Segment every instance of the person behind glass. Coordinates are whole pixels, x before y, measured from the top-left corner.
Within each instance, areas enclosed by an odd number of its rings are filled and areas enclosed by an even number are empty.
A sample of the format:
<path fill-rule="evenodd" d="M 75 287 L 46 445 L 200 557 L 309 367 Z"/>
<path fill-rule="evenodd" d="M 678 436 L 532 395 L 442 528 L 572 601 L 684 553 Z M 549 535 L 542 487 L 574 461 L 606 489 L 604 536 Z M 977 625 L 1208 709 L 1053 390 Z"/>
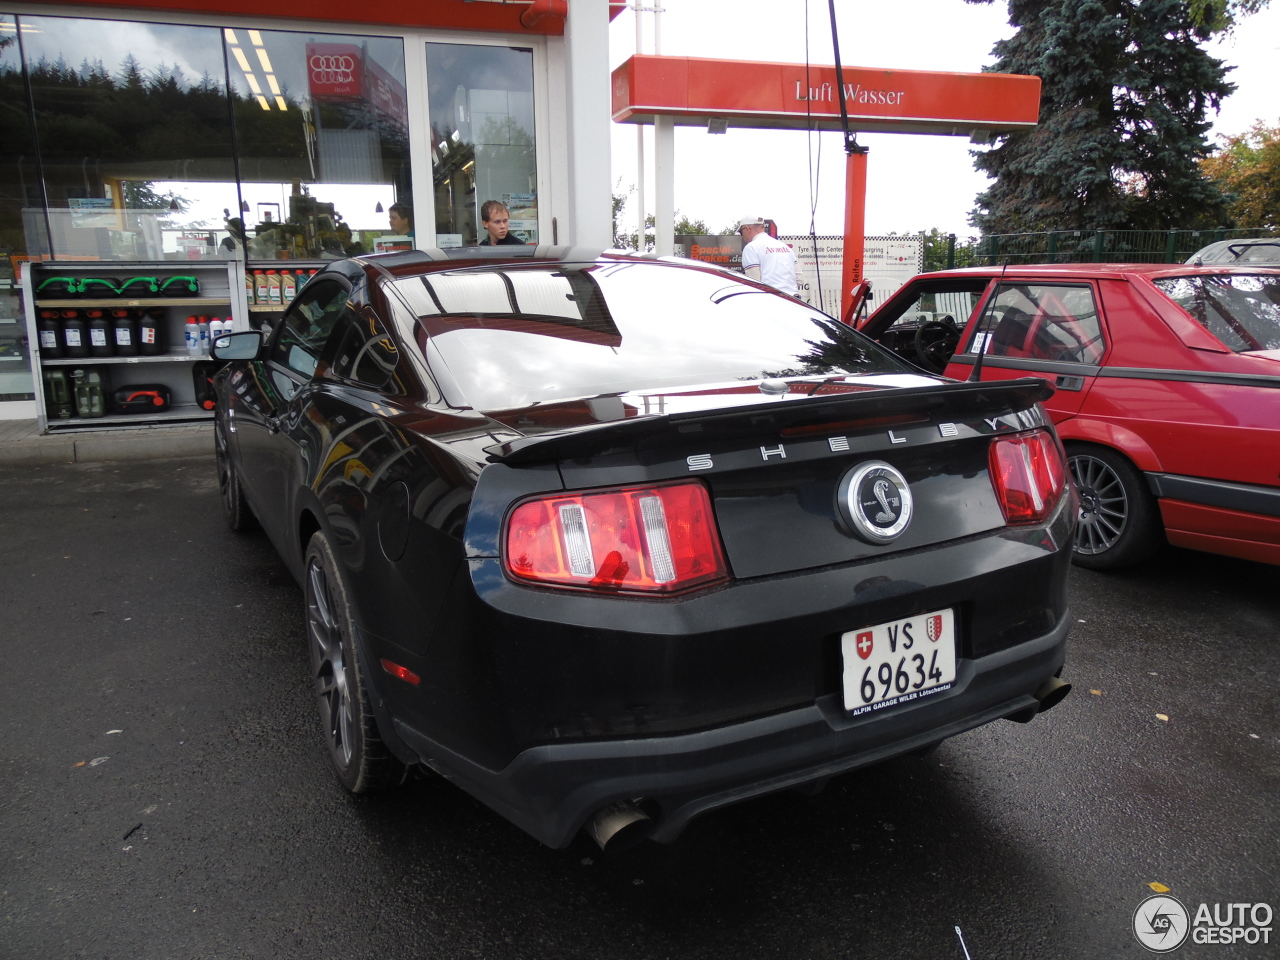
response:
<path fill-rule="evenodd" d="M 738 231 L 743 237 L 742 267 L 747 276 L 765 283 L 786 294 L 795 297 L 799 296 L 796 271 L 796 256 L 791 247 L 785 243 L 770 236 L 762 217 L 751 216 L 742 218 L 738 224 Z"/>
<path fill-rule="evenodd" d="M 221 241 L 218 251 L 220 257 L 226 259 L 243 259 L 245 255 L 244 248 L 246 237 L 244 224 L 241 218 L 236 217 L 226 219 L 227 228 L 229 235 Z"/>
<path fill-rule="evenodd" d="M 396 202 L 389 207 L 389 225 L 393 235 L 402 236 L 409 236 L 413 233 L 412 212 L 407 204 Z"/>
<path fill-rule="evenodd" d="M 523 241 L 509 233 L 509 212 L 506 206 L 495 200 L 485 201 L 481 208 L 481 214 L 483 225 L 487 233 L 486 239 L 482 240 L 479 245 L 483 246 L 494 245 L 525 245 Z"/>

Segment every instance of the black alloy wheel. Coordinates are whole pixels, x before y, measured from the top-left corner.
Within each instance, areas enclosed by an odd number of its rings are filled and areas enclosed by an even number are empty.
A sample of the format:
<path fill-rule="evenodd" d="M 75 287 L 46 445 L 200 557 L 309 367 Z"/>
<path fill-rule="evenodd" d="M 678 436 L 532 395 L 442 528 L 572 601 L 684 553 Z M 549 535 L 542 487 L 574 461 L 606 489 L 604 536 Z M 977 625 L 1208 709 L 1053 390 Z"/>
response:
<path fill-rule="evenodd" d="M 323 532 L 313 535 L 306 555 L 305 602 L 308 647 L 322 728 L 335 773 L 345 788 L 355 794 L 368 793 L 404 782 L 408 768 L 388 750 L 379 735 L 370 704 L 367 684 L 354 641 L 356 625 L 332 548 Z"/>
<path fill-rule="evenodd" d="M 1135 564 L 1147 558 L 1159 547 L 1162 538 L 1158 518 L 1158 508 L 1140 472 L 1123 456 L 1106 448 L 1089 445 L 1070 444 L 1067 448 L 1069 469 L 1079 497 L 1079 513 L 1072 560 L 1078 565 L 1094 569 L 1112 569 Z"/>
<path fill-rule="evenodd" d="M 254 529 L 258 526 L 256 518 L 244 498 L 243 492 L 236 469 L 230 458 L 226 427 L 220 414 L 215 420 L 215 459 L 221 499 L 225 518 L 230 528 L 235 531 L 242 532 Z"/>
<path fill-rule="evenodd" d="M 960 333 L 954 325 L 943 320 L 927 320 L 918 325 L 914 338 L 914 346 L 918 364 L 935 373 L 942 373 L 954 354 L 960 338 Z"/>

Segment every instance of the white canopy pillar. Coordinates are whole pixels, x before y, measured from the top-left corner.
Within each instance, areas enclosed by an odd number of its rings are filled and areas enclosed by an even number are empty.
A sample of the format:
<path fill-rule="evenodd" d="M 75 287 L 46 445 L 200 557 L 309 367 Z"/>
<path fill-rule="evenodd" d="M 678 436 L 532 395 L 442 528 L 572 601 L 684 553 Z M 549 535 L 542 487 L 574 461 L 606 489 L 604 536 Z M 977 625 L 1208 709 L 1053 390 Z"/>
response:
<path fill-rule="evenodd" d="M 603 78 L 609 77 L 609 0 L 573 0 L 568 6 L 564 38 L 567 63 L 569 174 L 568 208 L 571 214 L 571 223 L 560 226 L 560 243 L 606 248 L 613 247 L 610 144 L 611 128 L 610 86 Z"/>
<path fill-rule="evenodd" d="M 660 256 L 674 255 L 674 177 L 675 173 L 674 118 L 660 115 L 655 118 L 655 252 Z"/>

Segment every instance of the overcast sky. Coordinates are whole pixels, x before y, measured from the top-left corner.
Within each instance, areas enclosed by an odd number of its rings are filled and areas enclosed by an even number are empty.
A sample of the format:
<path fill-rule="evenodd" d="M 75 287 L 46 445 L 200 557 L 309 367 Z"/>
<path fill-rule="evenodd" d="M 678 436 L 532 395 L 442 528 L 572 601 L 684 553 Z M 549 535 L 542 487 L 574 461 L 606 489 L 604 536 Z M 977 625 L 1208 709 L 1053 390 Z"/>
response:
<path fill-rule="evenodd" d="M 777 220 L 782 233 L 808 233 L 810 216 L 809 135 L 802 131 L 731 130 L 719 136 L 694 128 L 676 128 L 676 208 L 718 230 L 747 213 L 760 212 Z M 845 65 L 950 71 L 977 71 L 992 61 L 992 44 L 1011 34 L 1005 2 L 974 6 L 959 0 L 901 0 L 893 5 L 862 0 L 836 0 L 842 61 Z M 869 235 L 937 228 L 964 237 L 973 233 L 967 217 L 986 181 L 973 167 L 967 138 L 863 133 L 858 140 L 870 148 L 866 227 Z M 809 8 L 809 55 L 812 63 L 833 64 L 828 4 L 821 0 L 691 0 L 657 0 L 663 4 L 661 54 L 803 63 L 805 59 L 805 7 Z M 1212 45 L 1212 53 L 1237 68 L 1229 76 L 1239 87 L 1216 119 L 1215 133 L 1240 133 L 1260 119 L 1280 123 L 1280 91 L 1275 67 L 1280 51 L 1280 8 L 1279 4 L 1244 21 L 1236 34 Z M 817 202 L 815 223 L 818 234 L 842 233 L 844 157 L 839 133 L 811 135 Z M 613 124 L 611 169 L 623 192 L 636 182 L 636 132 L 631 124 Z M 636 52 L 634 13 L 627 9 L 611 26 L 611 69 Z M 648 127 L 646 207 L 653 213 L 653 138 Z M 644 14 L 644 53 L 653 53 L 652 14 Z M 634 231 L 634 202 L 623 214 Z"/>

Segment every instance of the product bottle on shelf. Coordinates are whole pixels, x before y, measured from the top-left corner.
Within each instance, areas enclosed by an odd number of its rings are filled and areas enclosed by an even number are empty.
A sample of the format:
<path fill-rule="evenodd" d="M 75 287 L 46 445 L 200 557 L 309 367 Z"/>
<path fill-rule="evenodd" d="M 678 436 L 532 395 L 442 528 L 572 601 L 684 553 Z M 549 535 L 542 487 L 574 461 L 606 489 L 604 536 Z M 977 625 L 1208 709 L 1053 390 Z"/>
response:
<path fill-rule="evenodd" d="M 49 419 L 66 419 L 72 417 L 74 413 L 71 391 L 65 370 L 60 368 L 44 370 L 43 376 L 44 380 L 46 413 Z"/>
<path fill-rule="evenodd" d="M 256 303 L 261 304 L 265 304 L 269 303 L 269 295 L 265 271 L 260 269 L 254 269 L 253 274 L 254 290 Z"/>
<path fill-rule="evenodd" d="M 268 301 L 273 305 L 281 304 L 281 292 L 280 277 L 277 271 L 273 270 L 267 270 L 266 275 L 268 294 Z"/>
<path fill-rule="evenodd" d="M 165 308 L 159 307 L 148 307 L 139 321 L 138 348 L 143 355 L 157 355 L 165 352 L 164 320 L 166 315 Z"/>
<path fill-rule="evenodd" d="M 198 323 L 195 316 L 188 316 L 185 326 L 185 338 L 186 348 L 189 355 L 197 355 L 200 351 L 200 333 Z"/>
<path fill-rule="evenodd" d="M 283 304 L 290 304 L 295 297 L 297 290 L 297 283 L 295 278 L 291 271 L 285 270 L 281 272 L 280 280 L 281 286 L 281 298 Z"/>
<path fill-rule="evenodd" d="M 75 385 L 74 391 L 76 412 L 79 417 L 86 418 L 101 417 L 105 415 L 105 399 L 101 375 L 97 370 L 91 369 L 87 370 L 75 369 L 72 375 Z"/>
<path fill-rule="evenodd" d="M 126 309 L 113 309 L 112 313 L 113 319 L 113 331 L 116 353 L 121 356 L 136 356 L 139 352 L 139 343 L 138 322 L 132 310 Z"/>
<path fill-rule="evenodd" d="M 210 318 L 206 315 L 201 315 L 198 322 L 199 340 L 199 352 L 202 354 L 208 354 L 210 341 Z"/>
<path fill-rule="evenodd" d="M 254 278 L 252 273 L 245 271 L 245 282 L 247 303 L 251 305 L 256 303 L 256 298 Z"/>
<path fill-rule="evenodd" d="M 229 331 L 224 321 L 214 316 L 210 321 L 209 326 L 209 336 L 211 346 L 220 337 Z"/>
<path fill-rule="evenodd" d="M 102 309 L 91 309 L 86 311 L 89 352 L 92 357 L 108 357 L 114 355 L 110 337 L 111 322 Z"/>
<path fill-rule="evenodd" d="M 88 356 L 88 340 L 85 320 L 81 318 L 78 310 L 61 310 L 61 317 L 63 345 L 65 356 L 72 358 L 79 358 Z"/>
<path fill-rule="evenodd" d="M 59 312 L 55 310 L 41 310 L 37 322 L 37 328 L 41 358 L 46 360 L 64 357 L 64 351 L 62 339 L 62 328 Z"/>

